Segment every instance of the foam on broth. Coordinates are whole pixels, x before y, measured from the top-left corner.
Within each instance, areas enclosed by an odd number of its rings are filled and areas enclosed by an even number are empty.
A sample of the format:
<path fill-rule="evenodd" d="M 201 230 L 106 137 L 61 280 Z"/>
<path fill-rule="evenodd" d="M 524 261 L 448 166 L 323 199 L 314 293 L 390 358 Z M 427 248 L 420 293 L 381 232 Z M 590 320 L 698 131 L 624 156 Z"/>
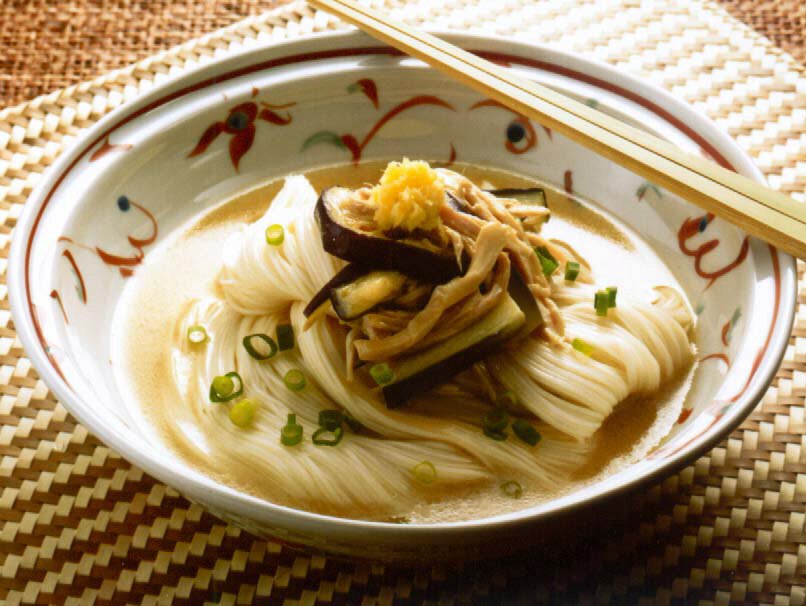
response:
<path fill-rule="evenodd" d="M 223 449 L 239 447 L 219 437 L 213 427 L 192 415 L 174 388 L 171 365 L 171 346 L 178 316 L 188 301 L 214 292 L 214 280 L 222 264 L 221 243 L 240 226 L 260 218 L 283 183 L 281 178 L 239 195 L 206 212 L 172 234 L 150 254 L 126 288 L 117 312 L 116 325 L 124 327 L 114 345 L 116 371 L 134 417 L 155 443 L 194 468 L 231 486 L 272 502 L 272 483 L 246 469 L 222 465 L 216 455 Z M 553 493 L 536 491 L 525 483 L 521 499 L 511 499 L 501 494 L 497 483 L 460 492 L 433 494 L 402 521 L 440 522 L 482 518 L 523 509 L 585 485 L 621 469 L 645 455 L 663 440 L 679 415 L 694 375 L 694 367 L 668 384 L 654 397 L 634 398 L 619 405 L 594 437 L 594 446 L 587 464 Z M 570 243 L 590 264 L 599 284 L 618 284 L 620 291 L 630 291 L 633 284 L 670 285 L 683 292 L 677 281 L 653 250 L 630 230 L 580 200 L 530 178 L 501 171 L 465 165 L 451 167 L 486 188 L 544 186 L 552 216 L 541 233 Z M 377 182 L 387 163 L 378 162 L 316 169 L 305 174 L 317 191 L 336 184 L 351 187 Z M 360 515 L 377 519 L 384 517 Z"/>

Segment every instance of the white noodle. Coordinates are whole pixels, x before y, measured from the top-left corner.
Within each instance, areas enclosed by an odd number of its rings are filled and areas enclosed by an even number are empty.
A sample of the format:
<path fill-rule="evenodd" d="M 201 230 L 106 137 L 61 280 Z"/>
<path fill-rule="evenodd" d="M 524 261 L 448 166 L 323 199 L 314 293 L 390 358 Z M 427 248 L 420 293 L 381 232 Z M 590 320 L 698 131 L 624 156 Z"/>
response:
<path fill-rule="evenodd" d="M 437 471 L 438 485 L 448 488 L 512 477 L 523 478 L 537 486 L 550 489 L 586 460 L 591 437 L 617 404 L 633 393 L 650 393 L 692 361 L 692 348 L 686 331 L 693 320 L 677 291 L 659 290 L 655 305 L 624 300 L 604 319 L 596 316 L 591 302 L 595 288 L 582 284 L 554 286 L 553 298 L 564 322 L 567 342 L 579 337 L 595 348 L 591 358 L 566 345 L 556 346 L 535 337 L 486 359 L 491 375 L 518 395 L 522 408 L 538 418 L 531 419 L 544 437 L 535 448 L 516 439 L 495 442 L 481 433 L 480 418 L 489 406 L 479 400 L 465 401 L 465 415 L 429 414 L 429 408 L 461 409 L 463 400 L 434 394 L 418 397 L 415 405 L 403 410 L 388 410 L 377 393 L 349 378 L 345 367 L 344 330 L 325 318 L 304 330 L 303 308 L 320 287 L 343 265 L 322 250 L 319 230 L 313 210 L 318 196 L 304 177 L 290 176 L 264 216 L 232 239 L 218 283 L 224 299 L 211 298 L 195 301 L 179 321 L 173 358 L 177 388 L 199 423 L 211 424 L 234 445 L 218 454 L 230 465 L 246 466 L 272 480 L 275 500 L 291 505 L 344 515 L 403 515 L 428 496 L 410 470 L 422 461 L 430 461 Z M 227 405 L 209 403 L 208 392 L 213 377 L 235 370 L 241 374 L 247 396 L 261 403 L 252 427 L 243 430 L 229 421 Z M 315 446 L 309 441 L 321 409 L 343 408 L 370 431 L 357 435 L 348 430 L 337 448 Z M 251 358 L 240 343 L 245 335 L 257 333 L 274 334 L 277 324 L 291 322 L 299 347 L 263 362 Z M 278 437 L 290 411 L 305 428 L 305 439 L 295 447 L 282 446 Z M 191 351 L 181 336 L 194 324 L 204 324 L 212 340 L 201 353 Z M 308 386 L 299 393 L 284 386 L 283 375 L 293 367 L 304 371 Z M 265 228 L 277 222 L 285 228 L 282 246 L 266 245 Z"/>

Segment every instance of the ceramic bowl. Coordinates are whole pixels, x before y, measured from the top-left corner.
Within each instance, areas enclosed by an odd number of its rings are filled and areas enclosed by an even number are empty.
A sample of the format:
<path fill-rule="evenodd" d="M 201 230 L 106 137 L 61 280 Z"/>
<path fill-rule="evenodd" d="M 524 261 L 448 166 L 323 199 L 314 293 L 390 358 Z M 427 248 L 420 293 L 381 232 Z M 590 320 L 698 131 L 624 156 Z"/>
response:
<path fill-rule="evenodd" d="M 490 545 L 510 546 L 537 538 L 556 516 L 573 514 L 626 489 L 670 473 L 720 441 L 750 413 L 772 379 L 788 341 L 795 302 L 796 274 L 793 259 L 629 172 L 361 34 L 343 33 L 311 37 L 229 55 L 181 76 L 167 79 L 134 101 L 116 109 L 80 137 L 44 175 L 17 222 L 10 258 L 8 284 L 16 329 L 37 370 L 66 408 L 96 436 L 137 466 L 223 517 L 256 533 L 325 550 L 371 557 L 400 557 L 492 553 Z M 192 217 L 233 194 L 277 176 L 322 165 L 403 157 L 483 164 L 538 177 L 598 203 L 645 238 L 658 251 L 684 287 L 698 314 L 699 374 L 686 406 L 668 439 L 648 457 L 607 479 L 552 501 L 516 513 L 460 523 L 398 525 L 332 518 L 283 507 L 243 494 L 189 468 L 139 428 L 117 383 L 112 347 L 116 305 L 127 282 L 163 237 Z M 737 145 L 702 115 L 654 86 L 601 64 L 554 50 L 497 39 L 453 34 L 448 39 L 521 73 L 760 181 L 761 175 Z"/>

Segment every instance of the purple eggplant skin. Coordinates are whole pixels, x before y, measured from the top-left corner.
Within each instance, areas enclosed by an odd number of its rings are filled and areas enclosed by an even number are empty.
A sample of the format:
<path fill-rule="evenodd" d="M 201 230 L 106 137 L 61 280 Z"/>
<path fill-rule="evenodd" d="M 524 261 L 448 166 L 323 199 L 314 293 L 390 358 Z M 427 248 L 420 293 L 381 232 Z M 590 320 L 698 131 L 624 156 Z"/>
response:
<path fill-rule="evenodd" d="M 504 188 L 498 189 L 484 190 L 497 197 L 510 198 L 533 204 L 537 203 L 541 206 L 547 207 L 545 192 L 544 188 L 538 187 L 533 187 L 529 188 Z M 540 199 L 539 203 L 538 198 Z"/>
<path fill-rule="evenodd" d="M 503 342 L 498 335 L 493 335 L 464 350 L 457 353 L 429 367 L 418 373 L 400 381 L 384 386 L 382 392 L 387 408 L 393 409 L 401 407 L 409 400 L 448 380 L 493 353 Z"/>
<path fill-rule="evenodd" d="M 511 275 L 508 287 L 508 293 L 525 317 L 524 323 L 516 332 L 503 335 L 499 333 L 491 335 L 477 343 L 407 378 L 383 387 L 383 395 L 388 408 L 398 408 L 408 400 L 444 382 L 488 356 L 506 341 L 527 336 L 544 323 L 537 303 L 519 273 L 515 271 Z M 473 330 L 471 326 L 464 330 Z"/>
<path fill-rule="evenodd" d="M 410 279 L 398 272 L 376 270 L 358 278 L 352 282 L 332 288 L 330 292 L 330 298 L 333 308 L 340 320 L 347 322 L 354 320 L 401 295 L 406 283 Z M 367 294 L 367 284 L 370 288 Z"/>
<path fill-rule="evenodd" d="M 373 270 L 365 265 L 357 263 L 352 263 L 347 265 L 334 275 L 314 296 L 303 311 L 304 317 L 308 317 L 312 314 L 323 304 L 330 299 L 332 289 L 354 281 L 355 280 Z"/>
<path fill-rule="evenodd" d="M 511 272 L 508 287 L 508 293 L 513 299 L 524 313 L 526 320 L 520 334 L 524 335 L 529 335 L 543 324 L 543 320 L 542 315 L 533 294 L 529 289 L 519 271 L 516 270 Z"/>
<path fill-rule="evenodd" d="M 334 188 L 329 188 L 322 192 L 317 203 L 315 212 L 321 231 L 323 248 L 326 252 L 349 262 L 370 265 L 377 270 L 395 270 L 420 281 L 434 283 L 444 283 L 463 274 L 454 255 L 448 252 L 443 253 L 431 251 L 422 247 L 391 239 L 358 232 L 338 223 L 328 212 L 328 195 Z"/>
<path fill-rule="evenodd" d="M 484 190 L 488 193 L 498 197 L 510 198 L 524 202 L 535 203 L 539 197 L 541 206 L 546 206 L 545 195 L 545 189 L 538 187 L 531 188 L 507 188 Z M 455 210 L 467 214 L 473 214 L 467 203 L 450 192 L 447 192 L 448 204 Z"/>
<path fill-rule="evenodd" d="M 449 191 L 447 191 L 447 195 L 448 203 L 452 208 L 458 212 L 471 215 L 473 214 L 470 208 L 465 201 L 457 197 L 456 195 Z"/>

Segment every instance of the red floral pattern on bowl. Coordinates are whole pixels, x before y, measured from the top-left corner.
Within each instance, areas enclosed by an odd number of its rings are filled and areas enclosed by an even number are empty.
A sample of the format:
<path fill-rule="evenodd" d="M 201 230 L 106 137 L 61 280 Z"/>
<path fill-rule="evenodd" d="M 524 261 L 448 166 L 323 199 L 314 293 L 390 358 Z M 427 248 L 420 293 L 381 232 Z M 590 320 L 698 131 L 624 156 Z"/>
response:
<path fill-rule="evenodd" d="M 221 514 L 259 533 L 282 535 L 286 540 L 368 557 L 434 557 L 447 553 L 470 554 L 536 534 L 559 515 L 569 515 L 613 493 L 669 473 L 716 442 L 750 413 L 774 374 L 789 337 L 796 290 L 793 260 L 571 142 L 491 102 L 356 32 L 313 37 L 241 52 L 160 84 L 134 102 L 117 109 L 76 140 L 44 175 L 18 221 L 10 257 L 8 282 L 15 327 L 37 370 L 70 412 L 106 443 L 144 470 Z M 188 468 L 155 439 L 134 416 L 118 377 L 114 352 L 116 306 L 132 274 L 174 230 L 219 201 L 278 176 L 322 165 L 404 157 L 447 162 L 454 160 L 493 166 L 537 177 L 599 203 L 658 250 L 688 294 L 698 313 L 698 342 L 704 359 L 682 417 L 664 444 L 649 457 L 603 481 L 516 514 L 463 523 L 435 525 L 396 525 L 337 519 L 279 507 L 229 488 Z M 690 151 L 701 152 L 758 180 L 760 174 L 734 142 L 702 116 L 664 92 L 620 72 L 563 52 L 496 39 L 455 35 L 451 39 L 499 63 L 557 87 L 597 108 L 650 130 Z M 123 195 L 136 212 L 124 211 L 117 203 Z"/>

